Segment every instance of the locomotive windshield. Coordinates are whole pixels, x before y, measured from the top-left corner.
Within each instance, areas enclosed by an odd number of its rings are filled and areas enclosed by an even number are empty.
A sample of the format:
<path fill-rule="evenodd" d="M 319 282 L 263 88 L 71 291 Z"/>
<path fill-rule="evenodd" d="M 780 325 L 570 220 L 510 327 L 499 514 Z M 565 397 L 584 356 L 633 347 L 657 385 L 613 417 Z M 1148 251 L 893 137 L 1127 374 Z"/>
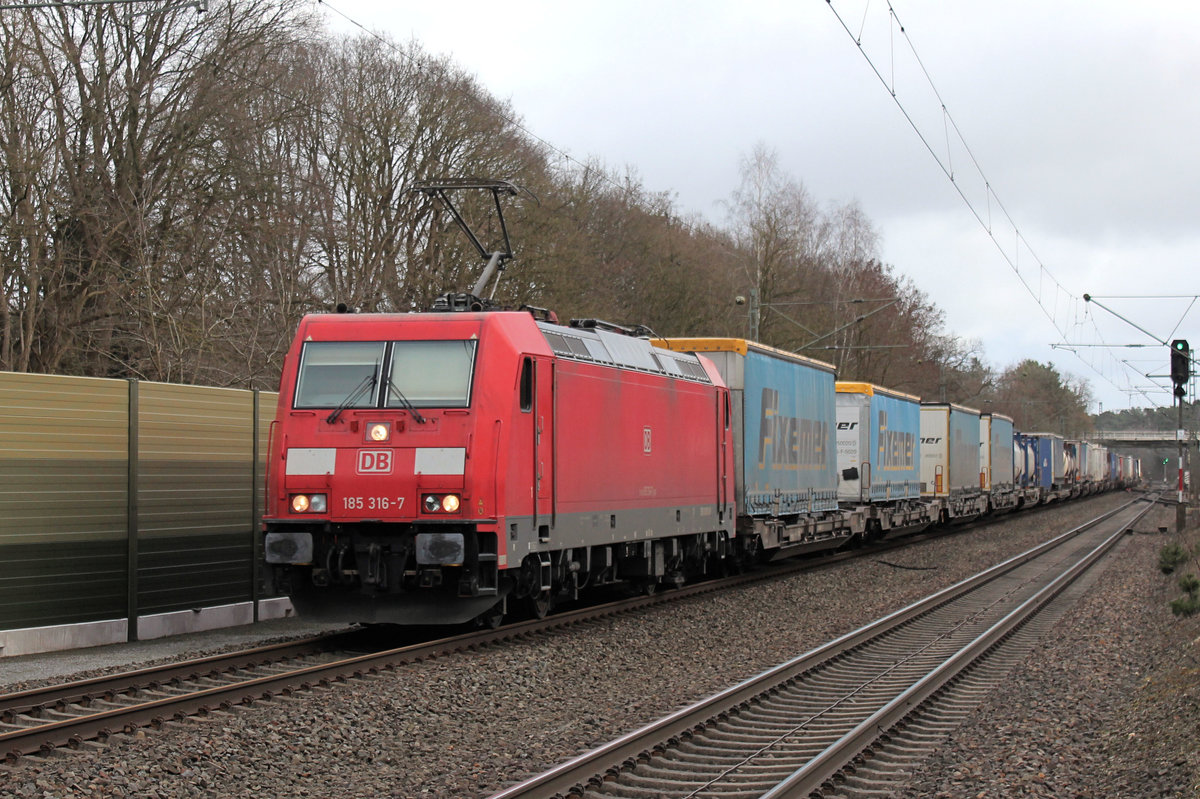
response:
<path fill-rule="evenodd" d="M 329 408 L 344 405 L 348 407 L 371 407 L 377 404 L 377 396 L 374 387 L 378 382 L 379 369 L 385 355 L 385 344 L 381 342 L 306 342 L 304 349 L 294 405 L 298 408 Z M 358 390 L 369 384 L 372 390 Z"/>
<path fill-rule="evenodd" d="M 467 407 L 469 402 L 476 342 L 472 340 L 442 341 L 402 341 L 392 343 L 390 374 L 392 383 L 407 400 L 417 407 Z M 387 407 L 402 407 L 402 399 L 392 394 L 387 397 Z"/>
<path fill-rule="evenodd" d="M 475 340 L 439 340 L 433 341 L 359 342 L 306 342 L 302 355 L 294 403 L 294 408 L 325 408 L 406 407 L 405 401 L 416 407 L 465 407 L 469 405 L 476 345 Z M 381 381 L 381 368 L 390 379 Z M 389 389 L 379 390 L 380 383 Z"/>

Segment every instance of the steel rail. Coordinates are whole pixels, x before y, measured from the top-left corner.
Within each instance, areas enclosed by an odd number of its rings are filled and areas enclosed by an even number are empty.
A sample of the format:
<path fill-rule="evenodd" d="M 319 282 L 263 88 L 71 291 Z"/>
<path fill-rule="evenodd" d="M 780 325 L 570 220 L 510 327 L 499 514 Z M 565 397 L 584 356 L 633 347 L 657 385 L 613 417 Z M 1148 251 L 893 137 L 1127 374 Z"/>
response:
<path fill-rule="evenodd" d="M 329 653 L 346 632 L 189 660 L 59 685 L 48 686 L 0 695 L 0 756 L 12 763 L 24 755 L 47 752 L 61 746 L 78 747 L 85 741 L 137 728 L 237 704 L 242 704 L 317 683 L 324 683 L 511 640 L 522 639 L 559 629 L 745 585 L 787 577 L 866 555 L 875 555 L 913 543 L 1006 521 L 1007 514 L 990 519 L 886 539 L 867 547 L 771 565 L 756 572 L 704 582 L 650 596 L 640 596 L 553 614 L 546 618 L 508 624 L 495 630 L 480 630 L 283 671 L 275 675 L 255 676 L 184 693 L 183 682 L 237 677 L 230 672 L 285 666 L 287 660 Z M 138 695 L 159 692 L 168 683 L 181 694 L 88 713 L 94 706 L 113 703 L 118 695 L 128 700 Z M 38 724 L 49 710 L 60 716 L 73 712 L 79 715 Z M 5 731 L 18 720 L 27 725 Z"/>
<path fill-rule="evenodd" d="M 247 671 L 329 651 L 346 632 L 332 634 L 139 669 L 55 685 L 49 685 L 0 695 L 0 757 L 12 762 L 24 755 L 47 751 L 58 746 L 79 746 L 84 740 L 111 735 L 115 728 L 127 730 L 164 720 L 159 711 L 170 707 L 175 718 L 210 706 L 209 700 L 258 686 L 254 677 L 184 695 L 37 724 L 37 717 L 49 711 L 67 712 L 73 705 L 76 712 L 115 698 L 158 690 L 165 684 L 198 679 L 238 670 Z M 852 551 L 770 566 L 756 572 L 703 582 L 655 595 L 634 597 L 554 614 L 546 618 L 507 624 L 495 630 L 478 630 L 385 650 L 280 674 L 262 685 L 282 684 L 289 675 L 307 679 L 325 669 L 336 679 L 364 668 L 379 668 L 379 663 L 403 664 L 533 635 L 740 586 L 828 566 L 863 553 Z M 880 552 L 901 546 L 909 541 L 900 538 L 869 551 Z M 4 731 L 3 726 L 15 726 L 19 716 L 28 725 Z M 188 695 L 199 701 L 188 704 Z"/>
<path fill-rule="evenodd" d="M 1040 555 L 1144 500 L 1137 497 L 1122 505 L 988 569 L 948 587 L 769 670 L 561 764 L 545 772 L 493 794 L 489 799 L 521 799 L 581 794 L 587 782 L 618 772 L 644 756 L 699 728 L 712 719 L 719 719 L 775 687 L 816 668 L 848 651 L 1034 559 Z M 1117 538 L 1125 533 L 1130 525 L 1122 525 Z M 1147 502 L 1146 513 L 1154 503 Z"/>
<path fill-rule="evenodd" d="M 284 663 L 288 660 L 326 653 L 351 632 L 342 632 L 166 664 L 60 684 L 43 686 L 0 695 L 0 725 L 13 726 L 19 716 L 30 722 L 48 711 L 66 712 L 73 705 L 76 713 L 100 702 L 160 689 L 163 685 L 195 680 Z M 878 554 L 929 538 L 971 530 L 966 524 L 934 533 L 926 532 L 886 539 L 863 549 L 833 552 L 818 557 L 773 563 L 751 573 L 706 581 L 650 596 L 638 596 L 554 614 L 544 619 L 510 623 L 496 630 L 474 631 L 381 651 L 342 661 L 350 666 L 392 659 L 398 664 L 427 659 L 508 640 L 523 638 L 553 630 L 698 596 L 823 568 L 866 554 Z M 83 740 L 112 732 L 112 722 L 125 715 L 123 728 L 129 729 L 147 721 L 132 704 L 127 709 L 82 713 L 72 719 L 0 732 L 0 755 L 9 761 L 57 746 L 77 746 Z M 250 686 L 254 678 L 232 682 L 222 689 L 235 694 L 238 686 Z M 187 706 L 182 696 L 174 702 L 179 716 Z M 142 703 L 150 711 L 166 705 Z M 89 725 L 89 717 L 106 723 Z M 51 735 L 39 739 L 37 729 Z M 204 696 L 217 696 L 215 688 Z"/>
<path fill-rule="evenodd" d="M 1151 501 L 1128 525 L 1124 525 L 1031 597 L 1012 610 L 988 629 L 815 757 L 785 780 L 763 795 L 760 799 L 799 799 L 810 796 L 881 736 L 918 710 L 929 700 L 1047 605 L 1075 580 L 1109 552 L 1127 533 L 1131 525 L 1139 520 L 1154 506 Z"/>
<path fill-rule="evenodd" d="M 327 651 L 344 632 L 329 634 L 171 663 L 59 684 L 47 685 L 0 695 L 0 721 L 10 715 L 40 711 L 69 704 L 92 701 L 97 698 L 143 687 L 151 687 L 182 679 L 195 679 L 234 669 L 252 669 L 279 661 Z"/>
<path fill-rule="evenodd" d="M 650 596 L 639 596 L 554 614 L 545 618 L 507 624 L 495 630 L 481 630 L 388 649 L 270 675 L 243 679 L 217 686 L 89 713 L 80 711 L 114 699 L 159 691 L 165 683 L 201 679 L 217 672 L 284 664 L 287 658 L 311 656 L 345 633 L 218 655 L 107 676 L 0 695 L 0 727 L 19 727 L 0 731 L 0 757 L 13 763 L 25 755 L 48 752 L 59 747 L 79 747 L 84 741 L 99 738 L 197 714 L 312 685 L 314 681 L 326 683 L 500 642 L 528 638 L 548 631 L 642 610 L 651 607 L 827 566 L 864 553 L 858 550 L 803 561 L 775 564 L 758 572 L 713 580 Z M 48 710 L 80 713 L 74 717 L 37 723 Z M 869 551 L 878 552 L 904 545 L 908 540 L 898 538 L 888 546 L 881 546 Z M 18 719 L 28 726 L 16 726 Z"/>

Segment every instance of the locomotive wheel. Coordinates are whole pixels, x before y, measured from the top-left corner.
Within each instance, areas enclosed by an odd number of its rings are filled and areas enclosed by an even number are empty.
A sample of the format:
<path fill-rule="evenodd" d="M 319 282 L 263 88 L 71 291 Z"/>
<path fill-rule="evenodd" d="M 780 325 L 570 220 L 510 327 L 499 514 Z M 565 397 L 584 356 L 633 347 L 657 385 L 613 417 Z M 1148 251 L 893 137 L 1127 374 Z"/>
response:
<path fill-rule="evenodd" d="M 502 600 L 491 608 L 475 618 L 475 623 L 477 627 L 495 630 L 501 626 L 503 622 L 505 613 L 505 602 Z"/>
<path fill-rule="evenodd" d="M 532 614 L 536 619 L 544 619 L 551 611 L 553 607 L 553 598 L 549 591 L 543 591 L 528 598 L 529 607 Z"/>
<path fill-rule="evenodd" d="M 657 579 L 653 578 L 649 578 L 635 583 L 635 587 L 638 592 L 645 596 L 653 596 L 657 593 L 659 585 Z"/>

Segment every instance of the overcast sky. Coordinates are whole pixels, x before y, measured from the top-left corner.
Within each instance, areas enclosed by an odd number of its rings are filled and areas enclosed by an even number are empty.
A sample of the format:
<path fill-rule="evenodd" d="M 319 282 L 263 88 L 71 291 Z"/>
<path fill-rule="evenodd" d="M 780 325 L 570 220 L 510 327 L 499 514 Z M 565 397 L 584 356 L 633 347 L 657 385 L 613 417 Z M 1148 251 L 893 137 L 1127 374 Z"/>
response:
<path fill-rule="evenodd" d="M 672 192 L 680 208 L 723 222 L 721 205 L 739 183 L 739 163 L 760 141 L 776 151 L 781 167 L 822 203 L 858 201 L 881 235 L 881 259 L 914 281 L 946 314 L 947 332 L 981 342 L 985 360 L 1000 370 L 1028 356 L 1089 381 L 1096 401 L 1090 410 L 1171 404 L 1165 389 L 1130 394 L 1168 371 L 1166 347 L 1052 349 L 1050 344 L 1142 344 L 1187 337 L 1200 349 L 1200 309 L 1190 309 L 1191 295 L 1200 294 L 1200 3 L 1006 0 L 1002 3 L 893 0 L 894 18 L 883 0 L 812 0 L 731 2 L 666 0 L 397 2 L 393 0 L 328 0 L 325 13 L 334 31 L 356 30 L 341 15 L 402 42 L 414 38 L 432 53 L 449 55 L 495 96 L 510 100 L 528 130 L 582 161 L 595 155 L 612 167 L 636 169 L 648 190 Z M 902 111 L 861 53 L 866 52 L 904 105 Z M 933 97 L 910 43 L 942 98 Z M 1187 296 L 1183 299 L 1130 300 L 1145 295 Z M 926 138 L 928 148 L 905 118 L 906 111 Z M 862 40 L 860 51 L 838 17 Z"/>

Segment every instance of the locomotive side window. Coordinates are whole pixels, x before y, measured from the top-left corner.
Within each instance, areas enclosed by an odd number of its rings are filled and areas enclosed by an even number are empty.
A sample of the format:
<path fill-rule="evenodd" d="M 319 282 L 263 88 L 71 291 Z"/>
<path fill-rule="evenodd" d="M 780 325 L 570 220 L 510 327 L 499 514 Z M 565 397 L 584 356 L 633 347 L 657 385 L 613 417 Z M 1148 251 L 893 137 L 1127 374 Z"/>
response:
<path fill-rule="evenodd" d="M 383 342 L 319 342 L 309 341 L 304 346 L 294 404 L 295 408 L 333 408 L 344 404 L 348 407 L 370 407 L 376 404 L 376 390 L 380 365 L 383 361 L 385 346 Z"/>
<path fill-rule="evenodd" d="M 465 407 L 469 406 L 476 342 L 472 340 L 436 341 L 393 341 L 390 368 L 390 379 L 396 390 L 416 407 Z M 388 395 L 387 407 L 402 407 L 403 403 L 397 396 Z"/>
<path fill-rule="evenodd" d="M 532 359 L 526 356 L 522 361 L 522 365 L 520 377 L 520 409 L 524 412 L 528 412 L 532 410 L 533 400 L 533 376 Z"/>

